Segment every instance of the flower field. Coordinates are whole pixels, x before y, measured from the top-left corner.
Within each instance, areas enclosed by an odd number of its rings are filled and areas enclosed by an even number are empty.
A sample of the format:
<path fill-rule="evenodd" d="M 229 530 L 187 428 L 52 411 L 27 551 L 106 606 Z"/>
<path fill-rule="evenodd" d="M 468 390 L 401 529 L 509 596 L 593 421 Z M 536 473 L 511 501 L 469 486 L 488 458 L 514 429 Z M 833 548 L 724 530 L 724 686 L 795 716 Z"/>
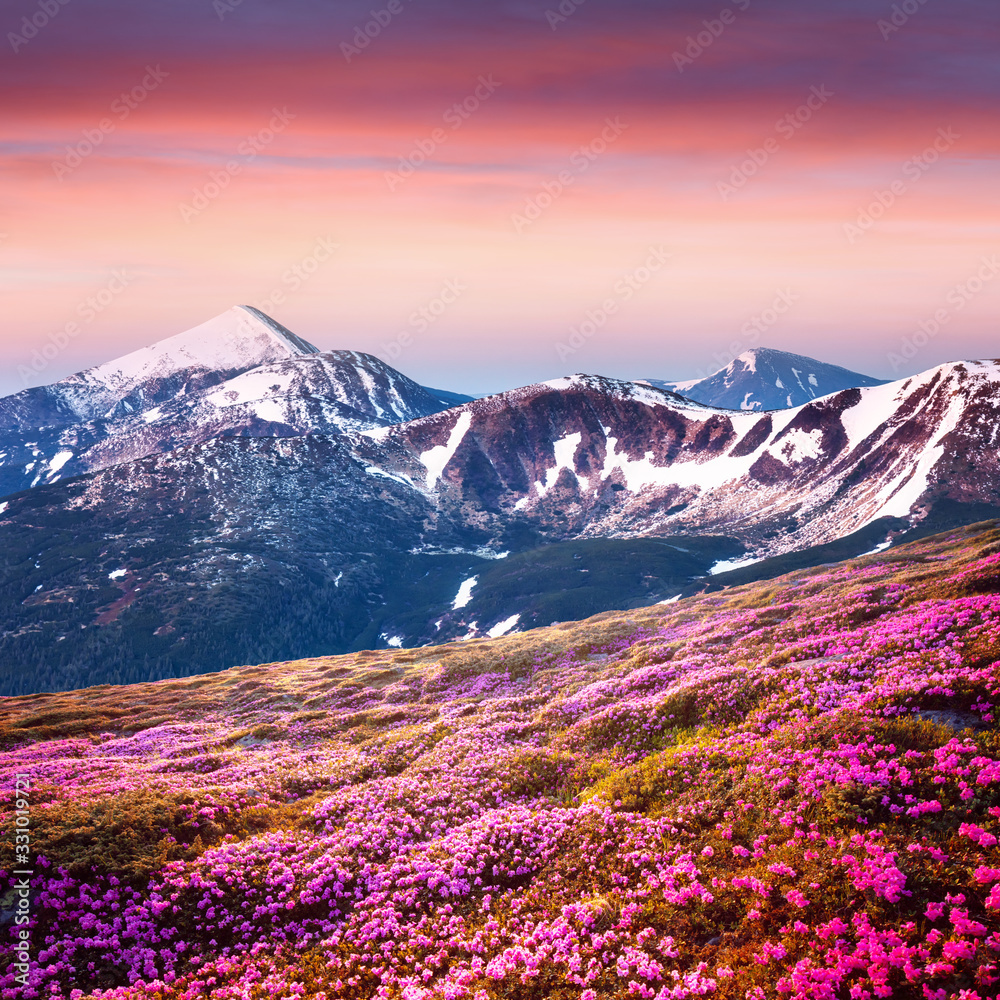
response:
<path fill-rule="evenodd" d="M 245 667 L 197 678 L 0 701 L 3 872 L 14 869 L 15 773 L 31 776 L 30 970 L 26 984 L 14 951 L 14 874 L 0 884 L 0 996 L 181 1000 L 421 998 L 581 998 L 904 998 L 974 1000 L 1000 993 L 1000 526 L 987 524 L 775 580 L 494 640 Z"/>

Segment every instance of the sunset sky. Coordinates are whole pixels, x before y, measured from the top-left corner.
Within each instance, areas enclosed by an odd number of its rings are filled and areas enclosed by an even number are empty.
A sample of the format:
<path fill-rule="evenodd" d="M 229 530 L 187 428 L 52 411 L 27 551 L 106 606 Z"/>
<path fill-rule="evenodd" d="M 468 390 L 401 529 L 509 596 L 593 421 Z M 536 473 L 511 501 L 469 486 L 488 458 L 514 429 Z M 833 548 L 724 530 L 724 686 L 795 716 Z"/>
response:
<path fill-rule="evenodd" d="M 803 353 L 887 379 L 955 358 L 1000 356 L 1000 7 L 995 0 L 701 0 L 561 0 L 521 0 L 364 0 L 9 0 L 0 12 L 0 98 L 6 117 L 0 152 L 0 393 L 45 383 L 198 324 L 238 302 L 256 305 L 320 347 L 368 350 L 427 384 L 478 395 L 579 370 L 624 377 L 687 378 L 719 368 L 734 349 L 767 346 Z M 938 313 L 941 331 L 916 350 L 902 346 Z"/>

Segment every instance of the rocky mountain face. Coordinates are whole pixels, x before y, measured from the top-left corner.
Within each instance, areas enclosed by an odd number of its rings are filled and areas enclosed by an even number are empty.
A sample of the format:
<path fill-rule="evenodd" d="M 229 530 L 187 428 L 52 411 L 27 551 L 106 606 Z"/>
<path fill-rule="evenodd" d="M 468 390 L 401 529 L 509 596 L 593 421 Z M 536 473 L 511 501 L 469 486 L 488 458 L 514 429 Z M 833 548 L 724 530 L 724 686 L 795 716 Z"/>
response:
<path fill-rule="evenodd" d="M 1000 362 L 946 364 L 916 377 L 877 387 L 849 389 L 787 411 L 760 413 L 718 410 L 651 386 L 581 375 L 515 390 L 406 422 L 295 437 L 224 436 L 123 463 L 69 482 L 46 484 L 0 502 L 0 656 L 35 672 L 69 686 L 212 669 L 230 664 L 388 645 L 412 646 L 548 624 L 546 618 L 665 601 L 707 577 L 747 562 L 856 538 L 859 552 L 950 517 L 972 521 L 1000 508 Z"/>
<path fill-rule="evenodd" d="M 676 392 L 696 401 L 723 409 L 766 411 L 792 408 L 845 389 L 883 385 L 883 381 L 797 354 L 757 347 L 744 353 L 732 361 L 727 367 L 704 379 L 684 382 L 667 382 L 649 379 L 646 384 Z"/>
<path fill-rule="evenodd" d="M 759 557 L 829 542 L 886 517 L 918 520 L 935 500 L 992 503 L 1000 498 L 1000 470 L 993 442 L 1000 431 L 1000 368 L 994 361 L 947 364 L 915 377 L 879 387 L 847 390 L 791 410 L 760 414 L 721 411 L 695 404 L 662 390 L 590 376 L 576 376 L 507 393 L 413 422 L 363 436 L 354 449 L 370 463 L 433 496 L 437 510 L 459 520 L 475 507 L 477 522 L 495 533 L 518 515 L 550 535 L 570 537 L 724 533 L 737 536 Z"/>
<path fill-rule="evenodd" d="M 113 362 L 48 385 L 0 399 L 0 496 L 209 440 L 218 436 L 288 437 L 314 432 L 331 433 L 385 426 L 437 412 L 451 405 L 373 356 L 347 351 L 323 353 L 252 307 L 236 307 L 207 323 Z"/>

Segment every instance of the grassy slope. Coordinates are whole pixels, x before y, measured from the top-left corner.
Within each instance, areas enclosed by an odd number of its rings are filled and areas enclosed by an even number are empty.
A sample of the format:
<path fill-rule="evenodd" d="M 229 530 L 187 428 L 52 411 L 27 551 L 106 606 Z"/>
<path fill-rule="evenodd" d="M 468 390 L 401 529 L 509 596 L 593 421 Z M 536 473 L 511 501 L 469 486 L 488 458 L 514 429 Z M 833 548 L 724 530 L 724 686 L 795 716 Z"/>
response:
<path fill-rule="evenodd" d="M 0 703 L 3 770 L 31 772 L 35 850 L 47 860 L 36 881 L 36 947 L 47 934 L 45 992 L 161 997 L 369 996 L 574 997 L 799 996 L 987 997 L 996 993 L 1000 857 L 993 835 L 1000 813 L 1000 740 L 992 710 L 1000 695 L 1000 528 L 994 523 L 927 539 L 883 554 L 651 608 L 619 612 L 497 640 L 238 668 L 189 680 L 8 699 Z M 3 841 L 11 841 L 10 786 L 5 787 Z"/>

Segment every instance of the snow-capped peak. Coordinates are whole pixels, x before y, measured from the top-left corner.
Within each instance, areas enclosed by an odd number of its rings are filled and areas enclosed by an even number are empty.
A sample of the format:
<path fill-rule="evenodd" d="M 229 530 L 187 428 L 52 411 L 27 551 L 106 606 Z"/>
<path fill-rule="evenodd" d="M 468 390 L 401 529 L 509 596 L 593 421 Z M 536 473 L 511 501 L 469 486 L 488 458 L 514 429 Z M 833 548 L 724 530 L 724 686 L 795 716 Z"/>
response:
<path fill-rule="evenodd" d="M 777 410 L 800 406 L 814 399 L 849 388 L 872 387 L 885 383 L 881 380 L 790 352 L 758 347 L 743 352 L 722 369 L 703 379 L 683 382 L 647 381 L 654 386 L 676 392 L 701 403 L 726 409 L 753 410 Z"/>
<path fill-rule="evenodd" d="M 317 348 L 298 337 L 258 310 L 248 306 L 235 306 L 218 316 L 187 331 L 165 339 L 82 373 L 85 381 L 101 383 L 118 394 L 126 394 L 135 387 L 152 379 L 165 378 L 190 368 L 229 372 L 244 371 L 270 363 L 319 352 Z"/>

